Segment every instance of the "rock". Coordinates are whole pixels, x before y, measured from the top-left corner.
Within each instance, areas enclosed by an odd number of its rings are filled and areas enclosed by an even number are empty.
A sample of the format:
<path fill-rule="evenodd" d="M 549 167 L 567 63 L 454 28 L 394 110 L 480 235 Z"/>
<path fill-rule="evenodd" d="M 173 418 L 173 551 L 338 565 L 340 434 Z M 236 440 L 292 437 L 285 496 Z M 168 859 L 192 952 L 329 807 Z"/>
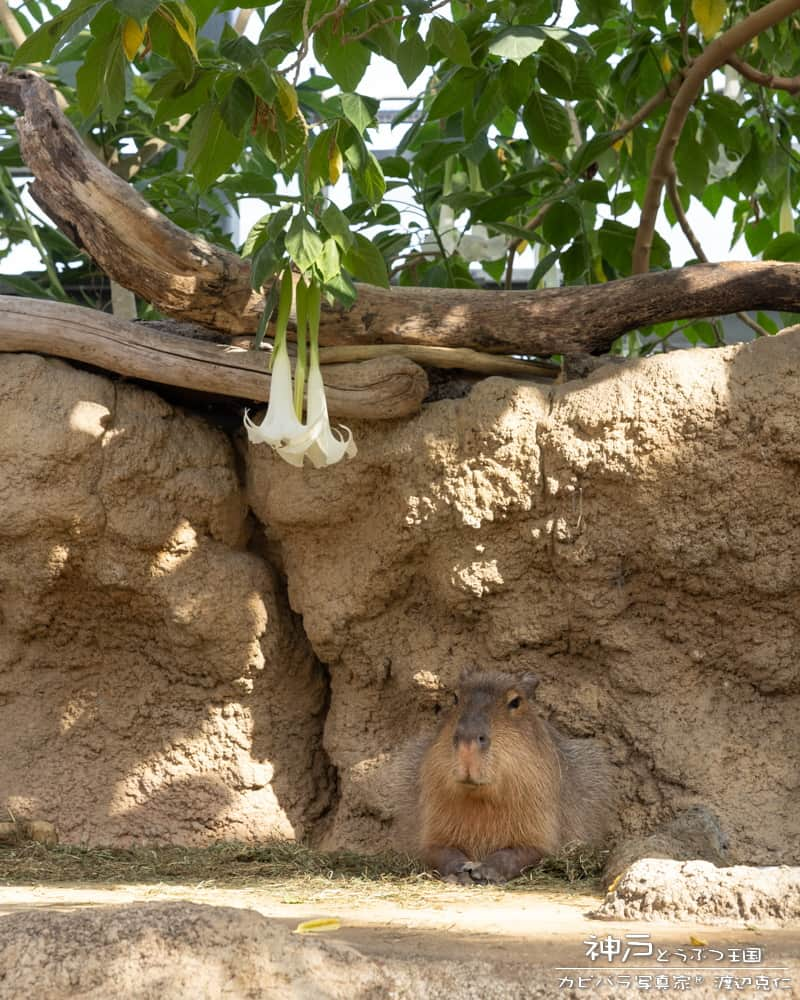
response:
<path fill-rule="evenodd" d="M 79 996 L 83 1000 L 223 1000 L 451 1000 L 455 996 L 467 1000 L 514 1000 L 559 995 L 554 989 L 530 988 L 531 967 L 496 971 L 479 962 L 369 960 L 350 947 L 314 937 L 292 935 L 285 928 L 251 910 L 177 902 L 91 908 L 72 912 L 32 910 L 0 918 L 0 1000 L 15 1000 L 24 995 L 42 1000 L 57 1000 Z"/>
<path fill-rule="evenodd" d="M 394 800 L 386 769 L 407 738 L 433 728 L 462 666 L 470 663 L 536 673 L 543 678 L 536 696 L 558 727 L 576 736 L 596 735 L 608 743 L 616 763 L 621 833 L 639 836 L 670 815 L 702 801 L 715 810 L 729 835 L 732 858 L 763 863 L 787 861 L 800 855 L 800 814 L 797 803 L 800 762 L 800 620 L 797 609 L 800 431 L 800 336 L 794 333 L 718 350 L 684 351 L 601 368 L 588 377 L 548 389 L 498 378 L 483 379 L 466 398 L 432 403 L 408 423 L 354 427 L 359 449 L 356 459 L 322 471 L 289 469 L 261 445 L 247 449 L 248 497 L 288 577 L 290 601 L 332 679 L 324 746 L 338 771 L 340 797 L 325 844 L 370 849 L 392 845 Z"/>
<path fill-rule="evenodd" d="M 613 891 L 608 893 L 604 903 L 590 915 L 602 919 L 646 919 L 727 923 L 739 921 L 765 926 L 783 925 L 800 920 L 800 867 L 781 866 L 760 868 L 744 866 L 721 868 L 703 860 L 686 862 L 645 859 L 635 863 L 623 873 Z"/>
<path fill-rule="evenodd" d="M 648 835 L 631 837 L 616 845 L 606 861 L 603 878 L 606 887 L 611 886 L 616 878 L 635 861 L 645 858 L 660 858 L 678 860 L 706 860 L 717 866 L 724 866 L 730 862 L 727 847 L 727 838 L 721 829 L 718 818 L 704 806 L 695 806 L 686 810 Z"/>
<path fill-rule="evenodd" d="M 328 684 L 269 564 L 248 549 L 250 526 L 229 438 L 202 420 L 167 405 L 156 394 L 33 355 L 0 355 L 0 649 L 0 812 L 56 825 L 64 843 L 124 844 L 148 842 L 203 844 L 224 838 L 246 840 L 307 835 L 329 804 L 332 788 L 321 739 Z"/>

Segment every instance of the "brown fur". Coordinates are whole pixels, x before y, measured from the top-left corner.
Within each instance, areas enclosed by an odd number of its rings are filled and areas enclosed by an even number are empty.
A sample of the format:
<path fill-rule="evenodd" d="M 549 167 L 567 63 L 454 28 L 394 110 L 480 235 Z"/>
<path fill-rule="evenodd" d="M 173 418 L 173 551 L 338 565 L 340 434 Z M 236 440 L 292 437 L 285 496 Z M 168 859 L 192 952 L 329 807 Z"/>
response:
<path fill-rule="evenodd" d="M 531 699 L 537 681 L 529 675 L 521 678 L 506 673 L 483 671 L 461 675 L 458 705 L 447 715 L 433 738 L 419 745 L 405 767 L 414 790 L 415 807 L 411 812 L 419 854 L 430 863 L 442 848 L 477 863 L 499 851 L 522 848 L 539 857 L 552 854 L 570 842 L 597 842 L 606 831 L 608 816 L 608 765 L 603 751 L 591 741 L 566 739 L 539 716 Z M 479 745 L 478 733 L 490 742 L 485 748 Z M 518 697 L 519 707 L 508 707 Z"/>

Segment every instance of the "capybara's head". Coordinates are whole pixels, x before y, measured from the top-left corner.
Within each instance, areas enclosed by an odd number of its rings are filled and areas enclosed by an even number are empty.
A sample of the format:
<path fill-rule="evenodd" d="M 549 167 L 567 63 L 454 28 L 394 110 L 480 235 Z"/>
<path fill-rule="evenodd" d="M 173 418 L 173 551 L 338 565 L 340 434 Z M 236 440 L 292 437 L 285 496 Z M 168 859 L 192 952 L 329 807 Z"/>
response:
<path fill-rule="evenodd" d="M 537 768 L 537 759 L 541 754 L 545 768 L 550 764 L 551 748 L 546 726 L 539 717 L 532 702 L 538 679 L 530 674 L 519 676 L 493 671 L 469 670 L 462 672 L 452 710 L 445 719 L 429 752 L 427 761 L 430 777 L 464 793 L 479 795 L 497 791 L 516 783 L 520 770 L 527 771 Z"/>

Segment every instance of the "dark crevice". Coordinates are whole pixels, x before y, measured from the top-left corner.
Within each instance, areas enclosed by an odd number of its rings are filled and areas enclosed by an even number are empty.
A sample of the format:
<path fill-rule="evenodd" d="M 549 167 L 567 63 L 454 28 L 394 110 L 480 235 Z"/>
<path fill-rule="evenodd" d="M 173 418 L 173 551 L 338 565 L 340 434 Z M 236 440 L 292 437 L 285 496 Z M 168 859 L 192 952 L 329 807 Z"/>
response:
<path fill-rule="evenodd" d="M 324 746 L 325 727 L 331 704 L 332 688 L 329 668 L 316 655 L 304 629 L 302 616 L 291 609 L 288 593 L 288 583 L 283 567 L 283 559 L 279 539 L 269 535 L 250 510 L 252 528 L 247 550 L 264 562 L 273 580 L 273 591 L 279 617 L 283 624 L 286 636 L 282 645 L 286 651 L 285 662 L 291 668 L 290 652 L 300 650 L 299 660 L 305 664 L 313 690 L 321 693 L 321 699 L 305 717 L 313 729 L 311 739 L 313 746 L 305 745 L 304 750 L 311 756 L 305 765 L 311 776 L 313 795 L 311 799 L 292 803 L 295 816 L 290 816 L 294 825 L 302 830 L 301 839 L 312 847 L 318 845 L 330 827 L 341 799 L 339 775 Z M 276 769 L 273 788 L 279 803 L 289 813 L 284 792 L 294 792 L 290 778 L 285 790 L 281 787 L 281 770 L 276 761 L 271 760 Z M 254 736 L 253 754 L 260 755 L 267 747 L 258 745 Z M 296 760 L 304 760 L 302 752 Z"/>

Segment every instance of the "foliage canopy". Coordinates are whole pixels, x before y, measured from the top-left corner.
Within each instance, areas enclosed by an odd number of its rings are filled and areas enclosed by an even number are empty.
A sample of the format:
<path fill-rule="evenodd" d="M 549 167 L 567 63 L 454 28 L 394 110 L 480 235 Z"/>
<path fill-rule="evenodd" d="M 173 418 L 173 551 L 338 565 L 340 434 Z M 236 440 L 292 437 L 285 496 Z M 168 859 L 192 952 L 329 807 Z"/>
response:
<path fill-rule="evenodd" d="M 288 260 L 321 283 L 328 294 L 346 303 L 356 294 L 352 280 L 448 287 L 473 287 L 475 260 L 500 284 L 511 277 L 516 252 L 526 244 L 535 250 L 532 289 L 557 265 L 564 284 L 592 284 L 631 273 L 639 210 L 645 203 L 657 146 L 681 82 L 708 44 L 764 5 L 753 0 L 674 0 L 670 3 L 579 0 L 571 9 L 549 0 L 409 0 L 285 0 L 244 14 L 226 0 L 73 0 L 64 10 L 52 0 L 24 0 L 10 13 L 26 38 L 17 51 L 6 19 L 0 19 L 0 58 L 42 70 L 61 91 L 74 124 L 107 163 L 124 176 L 176 224 L 223 245 L 232 245 L 225 219 L 249 197 L 264 200 L 270 211 L 253 227 L 241 250 L 252 259 L 254 286 L 268 285 Z M 793 225 L 800 193 L 796 70 L 800 61 L 797 3 L 708 76 L 679 129 L 664 207 L 673 224 L 696 198 L 714 215 L 726 199 L 732 204 L 735 240 L 743 235 L 753 255 L 800 261 L 800 238 Z M 33 235 L 48 270 L 44 281 L 8 276 L 3 283 L 27 294 L 66 297 L 65 286 L 80 257 L 66 238 L 23 206 L 9 171 L 21 164 L 10 112 L 0 116 L 0 198 L 6 243 L 0 254 Z M 364 74 L 377 56 L 390 61 L 416 96 L 393 116 L 397 152 L 379 160 L 370 147 L 381 106 L 363 87 Z M 719 330 L 706 321 L 682 329 L 691 342 L 718 343 Z M 670 267 L 670 246 L 656 233 L 648 256 L 651 268 Z M 666 323 L 638 342 L 651 346 L 674 330 Z"/>

